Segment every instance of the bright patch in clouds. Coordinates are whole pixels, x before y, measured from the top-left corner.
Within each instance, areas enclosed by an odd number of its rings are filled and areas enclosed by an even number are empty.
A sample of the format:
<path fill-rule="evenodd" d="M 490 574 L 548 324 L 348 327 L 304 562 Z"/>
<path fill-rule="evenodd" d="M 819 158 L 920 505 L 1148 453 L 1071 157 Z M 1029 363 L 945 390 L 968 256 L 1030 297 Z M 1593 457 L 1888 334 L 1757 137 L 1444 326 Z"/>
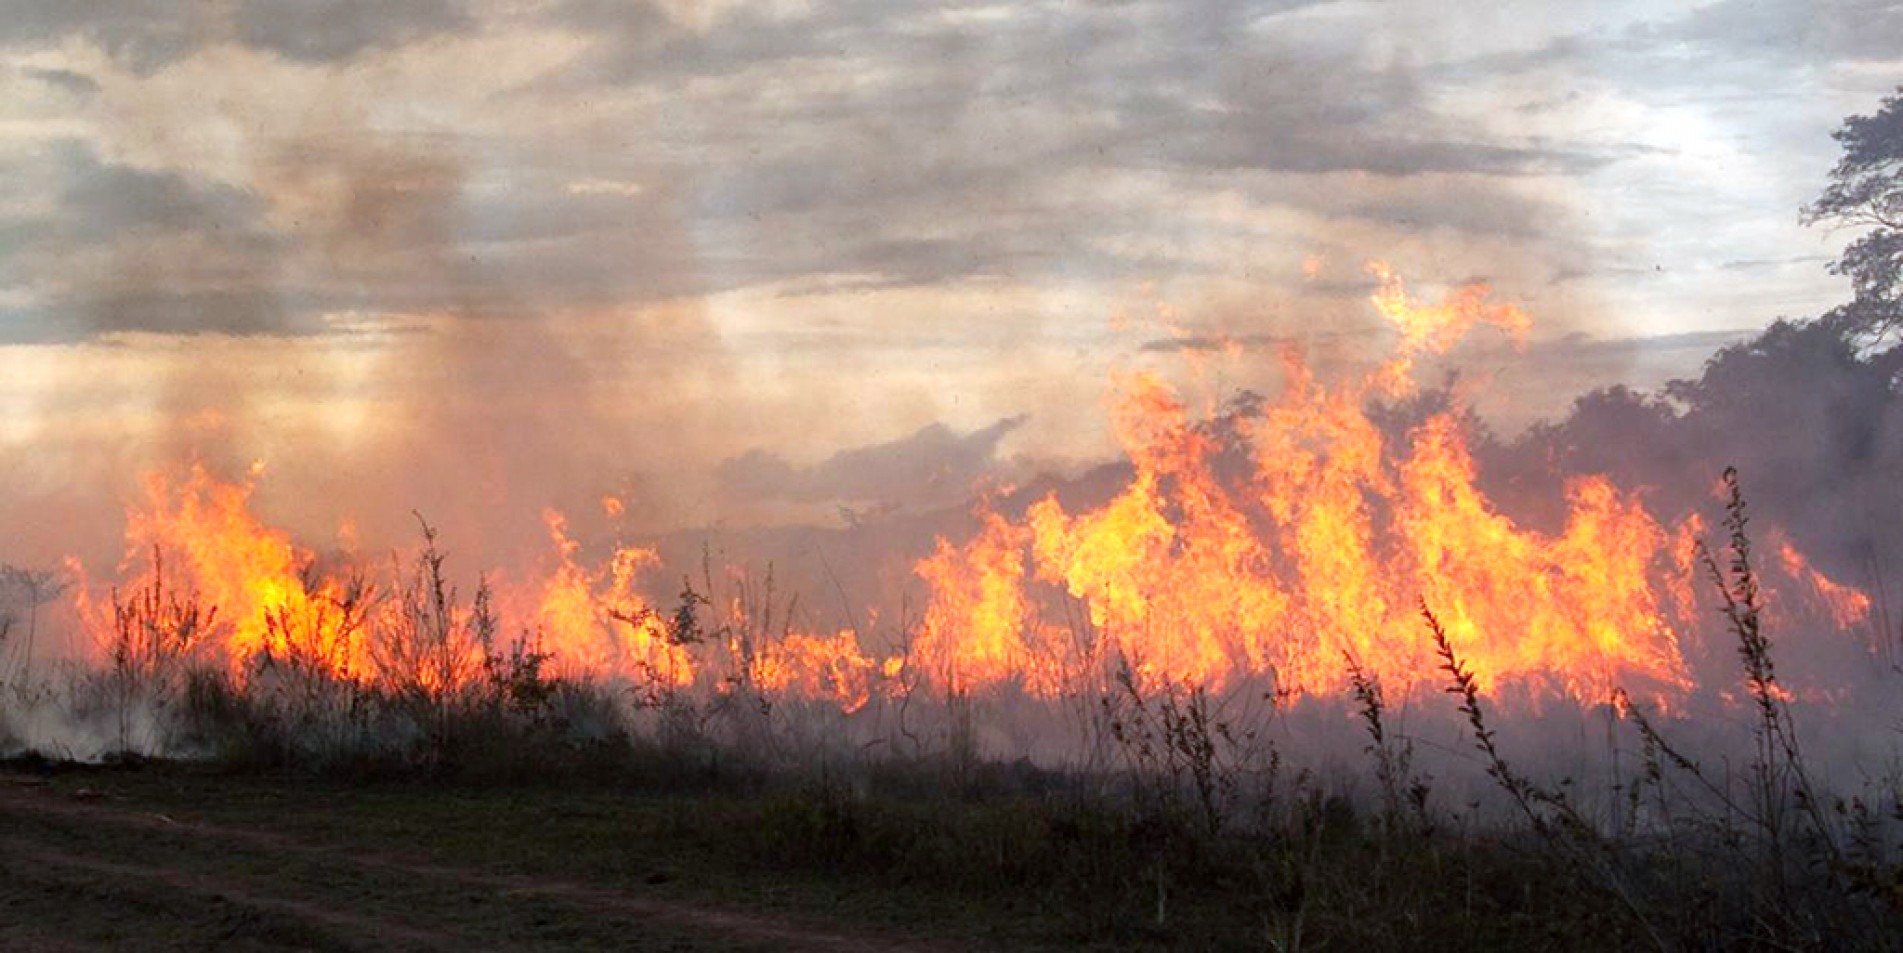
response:
<path fill-rule="evenodd" d="M 1898 80 L 1900 15 L 1891 3 L 1520 4 L 1203 2 L 953 4 L 398 0 L 349 4 L 163 2 L 0 6 L 0 409 L 0 443 L 36 452 L 32 489 L 99 458 L 127 467 L 188 448 L 153 434 L 217 409 L 219 452 L 240 460 L 296 449 L 366 481 L 380 452 L 424 441 L 447 467 L 485 453 L 540 454 L 536 462 L 475 463 L 485 487 L 546 478 L 708 486 L 721 463 L 757 451 L 799 473 L 856 447 L 894 445 L 939 423 L 965 434 L 1013 420 L 982 446 L 1003 456 L 1088 459 L 1112 452 L 1099 405 L 1111 369 L 1154 366 L 1205 375 L 1211 391 L 1274 386 L 1274 347 L 1350 350 L 1377 332 L 1361 262 L 1377 257 L 1430 286 L 1481 277 L 1535 320 L 1527 355 L 1456 354 L 1500 389 L 1487 410 L 1509 428 L 1561 409 L 1581 388 L 1686 372 L 1735 330 L 1826 309 L 1847 293 L 1823 268 L 1841 239 L 1799 228 L 1795 211 L 1821 187 L 1842 116 L 1871 108 Z M 747 517 L 748 500 L 654 489 L 629 509 L 665 522 Z M 1224 364 L 1183 341 L 1241 341 Z M 1663 335 L 1701 347 L 1592 346 Z"/>

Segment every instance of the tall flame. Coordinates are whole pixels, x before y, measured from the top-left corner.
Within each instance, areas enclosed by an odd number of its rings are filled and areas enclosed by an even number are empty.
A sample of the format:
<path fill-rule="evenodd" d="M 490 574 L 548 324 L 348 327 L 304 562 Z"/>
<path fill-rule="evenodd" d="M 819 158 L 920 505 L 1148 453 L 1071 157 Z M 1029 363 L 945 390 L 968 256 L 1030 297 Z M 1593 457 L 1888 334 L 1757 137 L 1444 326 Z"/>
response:
<path fill-rule="evenodd" d="M 1415 358 L 1448 350 L 1481 325 L 1524 336 L 1531 319 L 1472 282 L 1431 303 L 1414 300 L 1390 267 L 1374 261 L 1372 305 L 1400 333 L 1394 355 L 1361 375 L 1324 383 L 1293 348 L 1281 353 L 1285 384 L 1274 402 L 1234 418 L 1201 421 L 1167 382 L 1148 373 L 1117 378 L 1112 422 L 1132 472 L 1123 488 L 1102 505 L 1073 510 L 1052 493 L 1014 516 L 982 503 L 973 535 L 959 543 L 943 538 L 911 567 L 930 595 L 911 643 L 884 655 L 870 651 L 858 630 L 756 632 L 742 607 L 698 630 L 703 595 L 688 593 L 681 611 L 656 610 L 647 581 L 660 562 L 654 550 L 624 545 L 590 565 L 560 512 L 545 513 L 550 552 L 541 569 L 500 588 L 497 599 L 558 675 L 631 679 L 666 690 L 750 685 L 771 695 L 816 699 L 853 713 L 879 697 L 918 686 L 963 694 L 1011 688 L 1044 698 L 1097 690 L 1118 675 L 1220 688 L 1263 680 L 1286 692 L 1333 692 L 1345 688 L 1349 659 L 1401 691 L 1436 677 L 1436 663 L 1416 621 L 1422 601 L 1434 608 L 1452 644 L 1487 689 L 1601 701 L 1619 686 L 1664 701 L 1692 687 L 1684 648 L 1700 614 L 1691 544 L 1705 529 L 1694 515 L 1668 528 L 1648 513 L 1639 496 L 1593 474 L 1568 479 L 1552 531 L 1523 526 L 1484 495 L 1459 409 L 1436 412 L 1401 434 L 1382 428 L 1368 407 L 1412 393 Z M 362 567 L 321 575 L 313 555 L 251 512 L 256 468 L 243 482 L 223 483 L 197 465 L 180 477 L 151 476 L 127 520 L 127 589 L 154 585 L 161 555 L 169 581 L 217 608 L 210 654 L 241 677 L 257 657 L 296 658 L 352 682 L 409 679 L 379 647 L 383 629 L 426 624 L 458 628 L 457 662 L 425 677 L 431 690 L 480 676 L 494 625 L 477 607 L 434 621 L 414 575 L 365 586 Z M 1789 541 L 1774 539 L 1779 570 L 1844 629 L 1868 617 L 1869 597 L 1818 572 Z M 78 586 L 79 610 L 106 644 L 116 618 L 96 593 Z M 624 510 L 612 496 L 601 503 L 610 519 Z"/>
<path fill-rule="evenodd" d="M 659 563 L 653 550 L 619 546 L 603 567 L 587 568 L 577 561 L 578 544 L 568 535 L 566 519 L 558 512 L 546 511 L 544 517 L 556 556 L 554 565 L 540 585 L 534 616 L 540 649 L 549 654 L 557 672 L 573 676 L 634 671 L 676 687 L 693 683 L 694 663 L 682 646 L 670 643 L 663 620 L 637 590 L 640 574 Z"/>
<path fill-rule="evenodd" d="M 372 666 L 358 632 L 331 623 L 348 594 L 346 580 L 317 578 L 311 573 L 313 554 L 295 545 L 286 532 L 263 524 L 251 511 L 250 501 L 261 467 L 254 466 L 247 482 L 220 482 L 201 464 L 192 464 L 180 480 L 158 471 L 145 476 L 143 505 L 127 509 L 125 574 L 127 590 L 151 586 L 160 570 L 154 554 L 170 561 L 168 570 L 187 584 L 206 605 L 216 607 L 222 629 L 222 657 L 240 671 L 239 663 L 261 655 L 309 658 L 337 671 L 368 672 Z M 111 611 L 81 585 L 74 590 L 80 617 L 104 643 L 113 626 Z"/>
<path fill-rule="evenodd" d="M 1672 560 L 1672 537 L 1637 501 L 1599 476 L 1573 479 L 1566 488 L 1567 521 L 1556 537 L 1523 527 L 1497 509 L 1478 488 L 1475 464 L 1455 413 L 1435 414 L 1391 447 L 1365 409 L 1373 397 L 1406 395 L 1415 354 L 1447 351 L 1477 324 L 1523 335 L 1531 322 L 1518 307 L 1489 303 L 1486 285 L 1469 283 L 1434 305 L 1414 301 L 1389 267 L 1376 262 L 1373 304 L 1402 334 L 1396 356 L 1362 378 L 1337 386 L 1323 385 L 1293 350 L 1283 353 L 1287 384 L 1278 402 L 1242 424 L 1247 459 L 1241 462 L 1157 377 L 1137 376 L 1123 382 L 1116 423 L 1134 475 L 1115 499 L 1087 512 L 1068 513 L 1054 495 L 1033 505 L 1019 523 L 984 511 L 982 533 L 961 548 L 946 542 L 918 570 L 934 590 L 922 646 L 932 658 L 955 661 L 958 680 L 980 686 L 1016 680 L 1035 693 L 1053 690 L 1051 679 L 1031 667 L 1031 640 L 1054 642 L 1034 621 L 1038 582 L 1052 585 L 1087 606 L 1089 672 L 1126 664 L 1150 676 L 1215 686 L 1264 675 L 1292 691 L 1335 691 L 1346 684 L 1345 657 L 1403 686 L 1433 675 L 1434 665 L 1415 621 L 1423 598 L 1440 613 L 1450 639 L 1488 686 L 1515 685 L 1533 692 L 1602 698 L 1619 684 L 1672 692 L 1690 685 L 1677 637 L 1653 581 Z"/>

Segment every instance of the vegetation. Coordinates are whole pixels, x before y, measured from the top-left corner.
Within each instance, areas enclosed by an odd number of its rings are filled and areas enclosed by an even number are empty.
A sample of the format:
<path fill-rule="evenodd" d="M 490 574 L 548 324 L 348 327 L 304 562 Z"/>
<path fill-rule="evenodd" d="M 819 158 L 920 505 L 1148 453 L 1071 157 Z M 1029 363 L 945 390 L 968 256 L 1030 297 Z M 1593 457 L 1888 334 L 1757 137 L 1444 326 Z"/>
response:
<path fill-rule="evenodd" d="M 1437 649 L 1452 702 L 1494 793 L 1476 790 L 1454 807 L 1416 763 L 1415 737 L 1395 730 L 1379 681 L 1348 658 L 1350 703 L 1368 738 L 1366 772 L 1297 767 L 1278 698 L 1220 696 L 1192 684 L 1150 683 L 1128 666 L 1098 701 L 1093 729 L 1111 741 L 1110 761 L 1058 769 L 984 760 L 974 748 L 969 699 L 949 705 L 943 746 L 914 753 L 795 749 L 792 737 L 753 722 L 744 736 L 681 696 L 658 722 L 642 689 L 552 679 L 529 645 L 496 648 L 497 623 L 481 585 L 467 601 L 447 582 L 433 531 L 374 624 L 362 589 L 274 624 L 288 650 L 258 657 L 241 677 L 193 663 L 192 646 L 216 613 L 156 573 L 147 587 L 114 597 L 113 667 L 89 696 L 112 709 L 121 763 L 136 764 L 140 724 L 173 753 L 208 755 L 225 779 L 178 767 L 180 789 L 273 782 L 316 793 L 343 782 L 364 805 L 386 805 L 391 818 L 350 808 L 344 821 L 369 838 L 401 816 L 454 830 L 454 810 L 498 811 L 503 822 L 532 826 L 537 840 L 501 831 L 482 855 L 573 877 L 615 859 L 560 825 L 536 827 L 517 805 L 587 802 L 616 820 L 609 842 L 645 863 L 721 881 L 831 884 L 917 916 L 922 897 L 956 899 L 969 913 L 933 908 L 923 928 L 1006 943 L 1204 948 L 1894 949 L 1903 941 L 1903 808 L 1897 776 L 1839 798 L 1814 781 L 1799 744 L 1795 716 L 1778 684 L 1738 479 L 1728 471 L 1727 544 L 1703 559 L 1736 642 L 1754 747 L 1744 771 L 1712 772 L 1669 735 L 1676 727 L 1621 696 L 1617 718 L 1644 765 L 1637 778 L 1597 794 L 1543 781 L 1513 766 L 1488 701 L 1429 605 L 1422 608 L 1423 634 Z M 366 626 L 408 677 L 376 687 L 341 679 L 315 652 Z M 704 638 L 703 597 L 689 585 L 671 625 Z M 467 853 L 421 833 L 419 849 Z M 445 802 L 417 791 L 472 792 Z M 1372 776 L 1373 796 L 1356 791 L 1356 778 Z"/>
<path fill-rule="evenodd" d="M 1254 687 L 1225 691 L 1152 677 L 1126 661 L 1096 697 L 1077 699 L 1080 762 L 1059 766 L 986 760 L 977 730 L 981 703 L 962 691 L 902 701 L 936 713 L 940 732 L 928 740 L 900 720 L 908 745 L 817 740 L 748 680 L 776 613 L 771 577 L 736 625 L 709 624 L 712 584 L 685 584 L 673 611 L 615 613 L 620 625 L 657 627 L 666 645 L 733 652 L 735 676 L 712 698 L 675 692 L 659 670 L 631 686 L 558 677 L 530 633 L 508 641 L 484 580 L 465 595 L 449 579 L 435 529 L 381 594 L 360 579 L 269 611 L 263 648 L 235 669 L 198 651 L 219 610 L 169 580 L 157 551 L 148 583 L 111 596 L 107 671 L 75 676 L 59 698 L 8 684 L 0 719 L 60 715 L 105 728 L 113 776 L 24 753 L 9 770 L 70 773 L 173 811 L 212 811 L 208 820 L 338 833 L 447 859 L 624 887 L 630 874 L 686 877 L 714 896 L 791 884 L 805 909 L 830 910 L 810 888 L 858 897 L 849 912 L 874 924 L 1008 945 L 1267 949 L 1629 949 L 1895 950 L 1903 947 L 1903 772 L 1828 778 L 1807 757 L 1797 710 L 1782 682 L 1739 470 L 1724 469 L 1723 545 L 1697 552 L 1735 653 L 1742 749 L 1680 735 L 1704 729 L 1617 692 L 1606 707 L 1571 714 L 1606 717 L 1612 763 L 1635 751 L 1638 770 L 1599 786 L 1526 768 L 1507 713 L 1491 700 L 1432 605 L 1421 604 L 1421 637 L 1433 647 L 1446 697 L 1420 717 L 1459 727 L 1464 749 L 1439 751 L 1395 721 L 1395 701 L 1352 654 L 1341 659 L 1351 688 L 1336 708 L 1309 702 L 1311 719 L 1349 715 L 1365 734 L 1364 763 L 1351 769 L 1296 743 L 1284 697 Z M 1562 459 L 1569 469 L 1694 468 L 1756 427 L 1803 431 L 1759 460 L 1781 499 L 1818 495 L 1852 517 L 1893 501 L 1903 416 L 1857 412 L 1895 409 L 1903 323 L 1903 92 L 1837 134 L 1846 154 L 1808 219 L 1867 227 L 1835 267 L 1855 281 L 1856 302 L 1820 322 L 1786 323 L 1717 355 L 1698 382 L 1678 382 L 1657 399 L 1614 389 L 1587 397 L 1568 421 L 1533 433 L 1521 453 L 1592 454 L 1606 432 L 1640 441 L 1622 460 Z M 1 578 L 36 608 L 63 588 L 58 576 L 11 571 Z M 216 792 L 270 792 L 275 814 L 221 804 Z M 1897 542 L 1844 534 L 1879 570 Z M 383 677 L 373 683 L 350 677 L 359 645 Z M 1696 486 L 1654 474 L 1635 482 Z M 20 632 L 0 617 L 0 644 Z"/>
<path fill-rule="evenodd" d="M 1803 211 L 1805 223 L 1864 229 L 1832 267 L 1833 272 L 1851 279 L 1854 300 L 1827 315 L 1826 321 L 1873 345 L 1896 345 L 1896 333 L 1903 330 L 1903 91 L 1901 87 L 1896 94 L 1886 98 L 1874 115 L 1849 117 L 1833 136 L 1844 150 L 1823 194 Z"/>

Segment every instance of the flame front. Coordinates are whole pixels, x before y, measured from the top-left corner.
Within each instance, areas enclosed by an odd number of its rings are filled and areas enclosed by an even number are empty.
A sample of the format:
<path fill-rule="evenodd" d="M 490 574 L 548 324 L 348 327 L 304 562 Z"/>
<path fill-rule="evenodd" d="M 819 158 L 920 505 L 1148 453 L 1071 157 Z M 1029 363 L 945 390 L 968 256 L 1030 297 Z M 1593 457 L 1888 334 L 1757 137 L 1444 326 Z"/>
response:
<path fill-rule="evenodd" d="M 561 513 L 545 513 L 550 550 L 541 568 L 494 587 L 497 603 L 518 630 L 504 631 L 484 602 L 464 608 L 435 607 L 425 577 L 400 569 L 378 588 L 360 567 L 318 574 L 314 557 L 251 512 L 252 482 L 222 483 L 198 466 L 179 479 L 153 476 L 127 519 L 127 589 L 155 584 L 160 556 L 171 581 L 218 609 L 207 653 L 242 678 L 257 658 L 291 658 L 345 680 L 442 691 L 492 672 L 499 639 L 518 639 L 560 676 L 631 679 L 651 689 L 729 691 L 736 686 L 830 703 L 851 714 L 880 697 L 921 688 L 958 694 L 1013 690 L 1042 698 L 1100 691 L 1115 677 L 1223 688 L 1258 682 L 1290 694 L 1342 691 L 1350 660 L 1400 691 L 1437 679 L 1437 662 L 1417 623 L 1422 602 L 1434 608 L 1451 643 L 1487 690 L 1603 702 L 1618 687 L 1665 702 L 1693 687 L 1684 648 L 1700 617 L 1691 544 L 1705 529 L 1694 515 L 1668 528 L 1648 513 L 1639 496 L 1593 474 L 1570 478 L 1546 532 L 1514 520 L 1483 494 L 1460 407 L 1431 414 L 1404 430 L 1380 425 L 1368 408 L 1412 393 L 1416 358 L 1447 351 L 1478 326 L 1524 336 L 1531 322 L 1518 307 L 1492 302 L 1485 284 L 1466 284 L 1433 304 L 1413 299 L 1392 269 L 1372 262 L 1373 306 L 1397 332 L 1394 354 L 1361 375 L 1326 383 L 1290 348 L 1281 353 L 1284 387 L 1273 403 L 1222 420 L 1200 420 L 1167 381 L 1147 373 L 1117 378 L 1112 421 L 1132 473 L 1103 505 L 1071 510 L 1053 493 L 1015 515 L 981 504 L 974 534 L 961 543 L 943 538 L 910 568 L 929 592 L 921 623 L 876 654 L 859 630 L 759 632 L 739 607 L 725 623 L 695 621 L 711 606 L 690 590 L 677 613 L 654 609 L 649 581 L 660 562 L 654 550 L 624 545 L 590 566 Z M 1818 573 L 1788 541 L 1776 541 L 1779 570 L 1844 629 L 1869 615 L 1869 597 Z M 107 645 L 116 621 L 96 593 L 78 587 L 81 615 Z M 434 668 L 387 646 L 392 634 L 436 635 Z M 624 512 L 620 498 L 602 499 L 610 519 Z"/>
<path fill-rule="evenodd" d="M 1396 356 L 1346 386 L 1322 385 L 1294 350 L 1283 353 L 1287 384 L 1279 400 L 1259 416 L 1242 419 L 1241 448 L 1227 446 L 1157 377 L 1137 376 L 1122 383 L 1117 426 L 1134 474 L 1121 494 L 1097 509 L 1069 514 L 1054 496 L 1035 503 L 1018 523 L 986 510 L 981 534 L 961 548 L 944 541 L 918 571 L 934 589 L 921 648 L 965 683 L 981 686 L 1013 681 L 1038 694 L 1084 687 L 1125 664 L 1147 677 L 1216 687 L 1258 676 L 1292 692 L 1333 692 L 1346 687 L 1346 658 L 1402 687 L 1436 676 L 1416 615 L 1423 599 L 1439 613 L 1451 641 L 1489 688 L 1511 685 L 1532 694 L 1604 699 L 1615 686 L 1642 686 L 1656 694 L 1680 691 L 1691 683 L 1659 581 L 1670 577 L 1674 536 L 1647 514 L 1637 498 L 1599 477 L 1579 477 L 1567 484 L 1565 529 L 1552 536 L 1515 524 L 1479 491 L 1475 464 L 1456 413 L 1433 415 L 1392 448 L 1365 409 L 1373 398 L 1407 395 L 1416 354 L 1447 351 L 1477 324 L 1523 335 L 1530 321 L 1516 306 L 1489 304 L 1485 285 L 1468 284 L 1434 305 L 1414 301 L 1388 267 L 1374 262 L 1374 306 L 1401 334 Z M 1066 641 L 1036 623 L 1041 583 L 1085 604 L 1088 631 Z M 1085 682 L 1055 682 L 1032 665 L 1034 643 L 1079 645 Z"/>
<path fill-rule="evenodd" d="M 537 594 L 533 612 L 538 647 L 549 654 L 557 673 L 578 677 L 603 673 L 634 672 L 676 687 L 693 683 L 694 663 L 682 646 L 670 643 L 663 620 L 637 590 L 641 575 L 659 563 L 653 550 L 618 546 L 605 565 L 590 569 L 575 559 L 579 547 L 568 534 L 565 517 L 551 510 L 544 514 L 556 559 L 542 582 L 531 587 Z"/>
<path fill-rule="evenodd" d="M 216 609 L 222 658 L 242 677 L 244 662 L 260 657 L 303 660 L 337 673 L 369 673 L 373 668 L 360 627 L 339 622 L 350 596 L 345 579 L 317 577 L 312 571 L 313 555 L 294 544 L 286 532 L 266 525 L 250 511 L 253 483 L 221 483 L 201 464 L 193 464 L 180 480 L 156 472 L 145 477 L 143 505 L 127 509 L 125 589 L 134 590 L 154 586 L 163 565 L 205 604 Z M 79 616 L 104 651 L 113 636 L 112 608 L 97 601 L 86 584 L 74 588 Z M 251 479 L 261 475 L 261 468 L 252 467 Z"/>

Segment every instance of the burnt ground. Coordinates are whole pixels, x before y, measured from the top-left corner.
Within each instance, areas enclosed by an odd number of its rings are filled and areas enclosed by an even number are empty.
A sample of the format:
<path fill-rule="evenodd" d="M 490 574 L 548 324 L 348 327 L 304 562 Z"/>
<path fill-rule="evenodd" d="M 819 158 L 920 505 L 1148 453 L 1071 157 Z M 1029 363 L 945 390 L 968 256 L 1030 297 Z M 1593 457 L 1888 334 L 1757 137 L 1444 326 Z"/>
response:
<path fill-rule="evenodd" d="M 954 903 L 812 875 L 775 875 L 768 864 L 730 864 L 693 844 L 643 838 L 673 812 L 696 809 L 692 797 L 644 798 L 599 791 L 447 790 L 422 785 L 348 788 L 221 776 L 174 766 L 111 770 L 0 770 L 0 949 L 461 950 L 487 949 L 834 950 L 954 949 L 1018 944 L 988 933 Z"/>

